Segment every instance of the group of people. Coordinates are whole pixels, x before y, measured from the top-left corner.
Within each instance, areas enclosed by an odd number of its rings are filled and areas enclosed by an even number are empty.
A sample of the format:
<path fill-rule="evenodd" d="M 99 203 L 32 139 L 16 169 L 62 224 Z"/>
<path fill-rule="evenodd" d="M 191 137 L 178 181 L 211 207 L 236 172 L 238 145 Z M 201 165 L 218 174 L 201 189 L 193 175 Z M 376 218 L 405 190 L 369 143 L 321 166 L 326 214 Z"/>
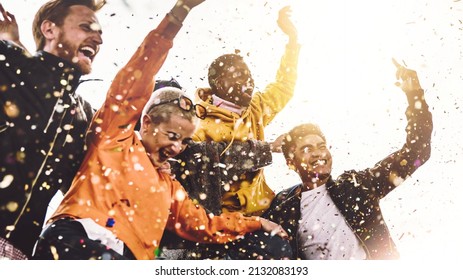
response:
<path fill-rule="evenodd" d="M 331 176 L 332 159 L 325 136 L 316 124 L 304 123 L 284 133 L 272 144 L 265 138 L 264 129 L 292 98 L 296 84 L 299 49 L 297 31 L 290 18 L 290 7 L 280 9 L 277 24 L 289 38 L 275 80 L 261 92 L 254 92 L 254 80 L 243 58 L 236 54 L 224 54 L 211 63 L 208 73 L 209 88 L 198 88 L 193 101 L 175 80 L 158 80 L 156 76 L 188 14 L 205 0 L 178 0 L 155 29 L 151 30 L 127 63 L 114 78 L 101 108 L 97 110 L 76 93 L 81 77 L 91 72 L 93 61 L 103 41 L 101 28 L 96 14 L 106 2 L 91 0 L 50 0 L 37 11 L 33 24 L 33 34 L 38 50 L 32 55 L 21 43 L 15 16 L 0 5 L 0 201 L 0 259 L 154 259 L 167 256 L 170 249 L 185 250 L 180 258 L 268 259 L 395 259 L 399 256 L 382 215 L 379 202 L 430 158 L 432 118 L 416 73 L 395 62 L 398 82 L 408 100 L 406 138 L 404 146 L 368 169 L 347 171 L 336 178 Z M 284 153 L 288 167 L 298 173 L 302 182 L 275 195 L 265 181 L 263 169 L 272 162 L 272 152 Z M 58 191 L 64 192 L 64 198 L 48 221 L 44 221 L 48 205 Z"/>

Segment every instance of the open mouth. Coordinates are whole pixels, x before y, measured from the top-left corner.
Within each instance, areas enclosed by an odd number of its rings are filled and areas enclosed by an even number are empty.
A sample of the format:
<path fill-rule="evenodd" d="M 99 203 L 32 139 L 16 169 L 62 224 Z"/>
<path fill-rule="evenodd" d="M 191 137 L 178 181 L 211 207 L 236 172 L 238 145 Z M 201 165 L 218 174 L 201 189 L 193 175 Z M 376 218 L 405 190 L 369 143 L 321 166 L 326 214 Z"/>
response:
<path fill-rule="evenodd" d="M 241 88 L 241 92 L 244 94 L 249 95 L 247 96 L 251 97 L 253 93 L 253 87 L 246 86 L 242 86 Z"/>
<path fill-rule="evenodd" d="M 83 55 L 87 57 L 91 60 L 96 54 L 96 50 L 93 48 L 89 46 L 85 46 L 79 49 L 79 50 Z"/>
<path fill-rule="evenodd" d="M 319 166 L 323 166 L 327 164 L 327 160 L 323 159 L 321 159 L 311 162 L 311 164 L 313 167 L 314 168 L 318 167 Z"/>
<path fill-rule="evenodd" d="M 159 153 L 159 160 L 162 162 L 166 161 L 173 156 L 169 155 L 171 154 L 165 150 L 160 150 Z"/>

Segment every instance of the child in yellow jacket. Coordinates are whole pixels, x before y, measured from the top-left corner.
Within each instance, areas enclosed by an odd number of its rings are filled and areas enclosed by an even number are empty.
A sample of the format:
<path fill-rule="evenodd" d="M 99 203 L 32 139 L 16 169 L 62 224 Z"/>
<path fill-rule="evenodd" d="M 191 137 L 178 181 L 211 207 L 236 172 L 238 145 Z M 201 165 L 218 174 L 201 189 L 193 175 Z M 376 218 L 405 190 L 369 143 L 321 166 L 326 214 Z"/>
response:
<path fill-rule="evenodd" d="M 297 65 L 300 46 L 297 42 L 297 31 L 289 17 L 290 8 L 286 7 L 280 10 L 278 21 L 278 25 L 289 38 L 285 53 L 282 58 L 275 82 L 269 84 L 263 92 L 254 92 L 254 82 L 249 69 L 241 56 L 234 54 L 226 54 L 219 57 L 209 66 L 208 77 L 210 88 L 199 88 L 196 93 L 201 105 L 207 108 L 208 115 L 200 124 L 193 137 L 195 141 L 228 141 L 265 140 L 264 129 L 270 122 L 285 106 L 293 96 L 297 75 Z M 227 212 L 239 211 L 245 214 L 259 214 L 266 210 L 274 197 L 274 193 L 265 182 L 263 170 L 261 169 L 246 174 L 224 186 L 224 193 L 222 197 L 222 211 Z"/>

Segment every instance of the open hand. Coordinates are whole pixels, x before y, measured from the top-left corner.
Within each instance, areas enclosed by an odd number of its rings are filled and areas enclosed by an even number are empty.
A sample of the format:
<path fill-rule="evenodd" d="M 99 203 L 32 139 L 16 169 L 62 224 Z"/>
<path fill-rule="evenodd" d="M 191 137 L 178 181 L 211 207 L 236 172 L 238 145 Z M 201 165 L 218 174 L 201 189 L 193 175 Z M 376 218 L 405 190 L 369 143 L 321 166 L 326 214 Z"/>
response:
<path fill-rule="evenodd" d="M 278 25 L 283 32 L 289 36 L 290 40 L 297 40 L 297 30 L 290 17 L 292 11 L 290 6 L 286 6 L 279 10 L 279 16 L 277 21 Z"/>
<path fill-rule="evenodd" d="M 403 91 L 407 93 L 408 92 L 420 90 L 422 89 L 420 85 L 416 71 L 407 68 L 400 64 L 393 58 L 392 61 L 393 62 L 397 69 L 396 74 L 396 78 L 397 80 L 396 85 L 400 87 Z"/>
<path fill-rule="evenodd" d="M 281 153 L 282 151 L 282 147 L 283 141 L 287 135 L 285 132 L 284 134 L 282 134 L 276 139 L 272 142 L 270 144 L 271 151 L 275 153 Z"/>
<path fill-rule="evenodd" d="M 0 3 L 0 39 L 12 41 L 16 43 L 19 42 L 19 32 L 18 25 L 14 16 L 14 15 L 4 9 L 4 8 Z"/>

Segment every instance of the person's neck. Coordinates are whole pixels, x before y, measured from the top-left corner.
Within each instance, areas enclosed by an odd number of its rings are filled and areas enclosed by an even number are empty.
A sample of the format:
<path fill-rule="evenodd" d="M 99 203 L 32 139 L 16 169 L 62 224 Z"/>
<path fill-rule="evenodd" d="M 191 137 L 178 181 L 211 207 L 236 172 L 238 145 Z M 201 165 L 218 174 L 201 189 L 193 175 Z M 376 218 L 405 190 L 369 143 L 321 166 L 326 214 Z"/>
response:
<path fill-rule="evenodd" d="M 328 180 L 319 181 L 321 180 L 317 180 L 314 183 L 310 177 L 309 179 L 302 182 L 303 187 L 303 191 L 307 191 L 312 190 L 321 186 L 325 185 L 327 181 Z"/>
<path fill-rule="evenodd" d="M 214 106 L 226 109 L 232 112 L 234 112 L 240 115 L 245 109 L 240 106 L 233 103 L 229 101 L 225 100 L 214 94 L 213 96 L 212 94 L 212 103 Z"/>

